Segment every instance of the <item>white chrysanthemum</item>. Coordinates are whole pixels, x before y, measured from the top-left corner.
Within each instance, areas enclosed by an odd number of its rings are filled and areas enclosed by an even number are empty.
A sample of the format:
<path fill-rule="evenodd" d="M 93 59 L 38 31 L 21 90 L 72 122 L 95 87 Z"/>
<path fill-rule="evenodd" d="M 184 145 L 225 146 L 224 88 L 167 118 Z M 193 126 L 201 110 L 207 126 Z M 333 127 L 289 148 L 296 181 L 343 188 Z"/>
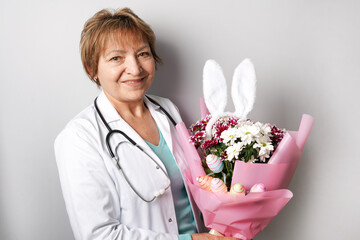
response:
<path fill-rule="evenodd" d="M 237 142 L 239 143 L 236 143 L 230 146 L 225 150 L 227 155 L 227 159 L 230 161 L 234 159 L 238 159 L 238 156 L 241 151 L 243 147 L 243 143 L 241 142 Z"/>
<path fill-rule="evenodd" d="M 241 137 L 239 130 L 235 128 L 230 128 L 228 129 L 223 131 L 220 136 L 223 140 L 224 143 L 229 146 L 233 145 L 237 139 Z"/>
<path fill-rule="evenodd" d="M 272 142 L 260 142 L 262 143 L 258 143 L 254 144 L 254 148 L 260 148 L 259 155 L 260 161 L 265 161 L 265 158 L 269 158 L 270 157 L 270 153 L 274 150 L 274 146 L 270 143 Z"/>
<path fill-rule="evenodd" d="M 260 134 L 256 140 L 256 142 L 260 144 L 267 143 L 271 143 L 270 135 L 266 135 Z"/>
<path fill-rule="evenodd" d="M 249 144 L 257 139 L 261 136 L 260 132 L 260 128 L 258 126 L 251 124 L 245 124 L 247 125 L 243 125 L 239 130 L 241 138 L 245 145 L 248 144 Z"/>
<path fill-rule="evenodd" d="M 257 122 L 254 124 L 258 127 L 259 127 L 261 133 L 265 135 L 269 135 L 271 133 L 271 129 L 270 125 L 266 123 L 267 124 L 259 123 L 261 122 Z"/>

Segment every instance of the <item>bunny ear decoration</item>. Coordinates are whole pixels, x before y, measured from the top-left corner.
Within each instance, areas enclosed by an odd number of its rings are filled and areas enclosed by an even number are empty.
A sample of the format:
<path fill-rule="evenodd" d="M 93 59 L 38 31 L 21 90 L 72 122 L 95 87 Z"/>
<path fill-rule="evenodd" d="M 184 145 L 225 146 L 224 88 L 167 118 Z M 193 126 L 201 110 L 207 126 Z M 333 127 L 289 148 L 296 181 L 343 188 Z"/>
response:
<path fill-rule="evenodd" d="M 227 102 L 227 87 L 226 80 L 223 73 L 222 69 L 218 63 L 214 60 L 211 59 L 206 61 L 203 71 L 203 89 L 204 99 L 207 107 L 210 113 L 214 116 L 224 112 Z"/>
<path fill-rule="evenodd" d="M 252 63 L 249 59 L 245 59 L 238 65 L 234 72 L 231 92 L 233 101 L 235 108 L 235 115 L 243 119 L 246 119 L 247 115 L 252 109 L 255 101 L 256 85 L 256 76 L 254 67 Z"/>

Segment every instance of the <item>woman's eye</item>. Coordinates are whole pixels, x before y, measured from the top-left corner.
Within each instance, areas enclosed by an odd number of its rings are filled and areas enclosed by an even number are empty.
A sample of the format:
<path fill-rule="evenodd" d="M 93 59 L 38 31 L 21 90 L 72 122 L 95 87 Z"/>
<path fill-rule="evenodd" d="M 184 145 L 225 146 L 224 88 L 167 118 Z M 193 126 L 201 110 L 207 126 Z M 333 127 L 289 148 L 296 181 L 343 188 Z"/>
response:
<path fill-rule="evenodd" d="M 139 52 L 139 57 L 149 57 L 150 55 L 150 53 L 148 52 L 141 52 L 140 54 Z"/>
<path fill-rule="evenodd" d="M 114 56 L 116 57 L 113 57 L 109 60 L 112 61 L 119 61 L 120 59 L 120 57 L 118 56 Z"/>

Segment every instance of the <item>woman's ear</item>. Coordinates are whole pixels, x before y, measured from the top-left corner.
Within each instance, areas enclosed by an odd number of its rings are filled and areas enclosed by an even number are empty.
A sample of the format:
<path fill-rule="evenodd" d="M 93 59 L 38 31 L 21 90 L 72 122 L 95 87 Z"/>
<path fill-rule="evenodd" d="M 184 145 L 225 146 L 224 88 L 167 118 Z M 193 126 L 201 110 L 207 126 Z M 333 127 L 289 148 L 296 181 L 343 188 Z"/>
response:
<path fill-rule="evenodd" d="M 92 70 L 89 66 L 86 66 L 86 70 L 87 72 L 91 78 L 92 79 L 93 79 L 97 76 L 94 76 L 94 72 Z"/>
<path fill-rule="evenodd" d="M 87 65 L 86 69 L 89 76 L 99 87 L 101 86 L 100 81 L 99 81 L 97 73 L 94 73 L 90 67 L 88 66 Z"/>

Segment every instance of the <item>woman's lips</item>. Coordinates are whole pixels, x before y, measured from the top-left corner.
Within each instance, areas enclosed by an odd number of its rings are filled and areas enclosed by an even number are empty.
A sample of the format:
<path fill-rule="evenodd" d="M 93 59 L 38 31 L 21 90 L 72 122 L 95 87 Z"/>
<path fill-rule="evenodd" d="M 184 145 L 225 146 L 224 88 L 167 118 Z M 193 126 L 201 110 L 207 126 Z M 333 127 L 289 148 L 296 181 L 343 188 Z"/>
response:
<path fill-rule="evenodd" d="M 121 81 L 125 84 L 131 86 L 138 86 L 142 85 L 145 79 L 145 77 L 137 79 L 132 79 Z"/>

